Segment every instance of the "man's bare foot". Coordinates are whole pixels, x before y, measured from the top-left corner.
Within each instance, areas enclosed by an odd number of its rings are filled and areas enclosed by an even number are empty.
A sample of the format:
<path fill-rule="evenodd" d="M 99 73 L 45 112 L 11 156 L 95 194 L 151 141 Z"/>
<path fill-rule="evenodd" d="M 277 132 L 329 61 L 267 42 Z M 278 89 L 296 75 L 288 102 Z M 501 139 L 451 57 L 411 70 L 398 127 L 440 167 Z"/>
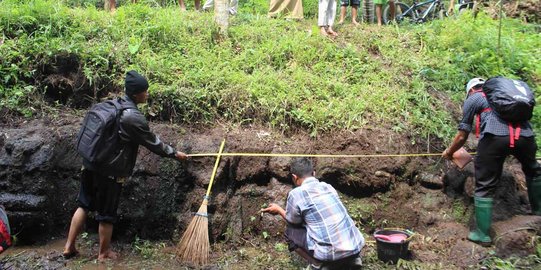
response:
<path fill-rule="evenodd" d="M 118 258 L 118 254 L 117 253 L 112 251 L 113 250 L 110 250 L 103 253 L 104 254 L 99 254 L 98 257 L 98 261 L 100 262 L 104 262 L 109 259 L 112 260 L 116 260 Z"/>
<path fill-rule="evenodd" d="M 327 34 L 333 37 L 335 37 L 339 35 L 334 31 L 333 30 L 330 26 L 327 30 Z"/>
<path fill-rule="evenodd" d="M 63 255 L 64 259 L 70 259 L 79 255 L 79 252 L 74 248 L 65 248 L 63 252 L 62 253 L 62 257 Z"/>
<path fill-rule="evenodd" d="M 344 20 L 342 19 L 337 23 L 339 24 L 343 24 L 344 22 Z"/>
<path fill-rule="evenodd" d="M 353 20 L 352 23 L 353 25 L 358 26 L 360 25 L 357 21 Z"/>

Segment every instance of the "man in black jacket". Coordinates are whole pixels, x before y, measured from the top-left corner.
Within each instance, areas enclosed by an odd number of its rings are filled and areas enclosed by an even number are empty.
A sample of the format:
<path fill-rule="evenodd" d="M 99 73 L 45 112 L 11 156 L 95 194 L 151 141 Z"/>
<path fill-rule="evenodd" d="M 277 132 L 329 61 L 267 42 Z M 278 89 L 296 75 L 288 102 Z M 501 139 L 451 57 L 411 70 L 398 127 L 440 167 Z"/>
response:
<path fill-rule="evenodd" d="M 66 259 L 78 254 L 75 244 L 77 237 L 84 227 L 88 211 L 97 211 L 95 218 L 99 223 L 99 249 L 98 260 L 114 259 L 118 256 L 112 250 L 110 245 L 114 223 L 116 222 L 118 204 L 123 182 L 132 172 L 135 165 L 139 145 L 142 145 L 151 151 L 163 157 L 175 158 L 182 161 L 187 158 L 186 154 L 175 149 L 161 141 L 150 129 L 147 121 L 144 116 L 137 108 L 137 104 L 146 103 L 148 96 L 148 83 L 146 79 L 135 71 L 130 71 L 126 74 L 125 85 L 126 96 L 119 101 L 131 109 L 123 110 L 120 119 L 120 136 L 122 143 L 120 150 L 106 165 L 97 166 L 83 159 L 83 169 L 81 179 L 81 186 L 78 197 L 79 206 L 72 218 L 67 241 L 64 248 L 63 254 Z"/>

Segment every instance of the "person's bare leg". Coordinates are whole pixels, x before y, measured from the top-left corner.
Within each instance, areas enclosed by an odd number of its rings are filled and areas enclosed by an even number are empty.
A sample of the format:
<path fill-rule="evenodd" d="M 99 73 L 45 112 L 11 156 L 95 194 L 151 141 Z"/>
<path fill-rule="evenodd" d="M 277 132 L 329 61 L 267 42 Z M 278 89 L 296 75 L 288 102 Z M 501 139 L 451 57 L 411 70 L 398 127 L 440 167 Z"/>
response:
<path fill-rule="evenodd" d="M 109 0 L 109 8 L 111 13 L 114 13 L 116 10 L 116 0 Z"/>
<path fill-rule="evenodd" d="M 479 13 L 480 8 L 479 10 L 479 8 L 480 2 L 477 0 L 472 1 L 474 2 L 472 9 L 472 11 L 474 18 L 476 18 L 478 13 Z"/>
<path fill-rule="evenodd" d="M 184 1 L 182 0 L 178 0 L 179 6 L 181 10 L 182 11 L 186 11 L 186 7 Z"/>
<path fill-rule="evenodd" d="M 378 27 L 379 26 L 383 25 L 382 24 L 382 5 L 377 4 L 376 6 L 375 4 L 376 8 L 376 13 Z"/>
<path fill-rule="evenodd" d="M 396 8 L 395 4 L 393 0 L 389 0 L 390 16 L 390 20 L 393 21 L 395 20 L 396 14 Z"/>
<path fill-rule="evenodd" d="M 107 259 L 113 259 L 113 260 L 117 258 L 117 254 L 116 253 L 112 251 L 111 245 L 111 241 L 113 229 L 113 224 L 109 223 L 101 222 L 99 224 L 99 252 L 98 259 L 99 261 L 103 261 Z"/>
<path fill-rule="evenodd" d="M 195 10 L 198 10 L 199 12 L 200 8 L 200 0 L 195 0 Z"/>
<path fill-rule="evenodd" d="M 449 7 L 447 11 L 448 14 L 451 14 L 453 12 L 454 14 L 454 10 L 455 0 L 450 0 Z"/>
<path fill-rule="evenodd" d="M 346 9 L 347 7 L 343 5 L 341 7 L 340 14 L 340 18 L 338 24 L 342 24 L 344 21 L 346 14 Z"/>
<path fill-rule="evenodd" d="M 86 221 L 87 213 L 83 208 L 79 207 L 75 212 L 72 218 L 68 234 L 68 238 L 63 251 L 63 255 L 70 255 L 75 254 L 78 252 L 76 248 L 76 239 L 82 230 L 84 225 Z"/>
<path fill-rule="evenodd" d="M 352 6 L 352 23 L 357 26 L 358 25 L 360 24 L 357 22 L 358 6 Z"/>

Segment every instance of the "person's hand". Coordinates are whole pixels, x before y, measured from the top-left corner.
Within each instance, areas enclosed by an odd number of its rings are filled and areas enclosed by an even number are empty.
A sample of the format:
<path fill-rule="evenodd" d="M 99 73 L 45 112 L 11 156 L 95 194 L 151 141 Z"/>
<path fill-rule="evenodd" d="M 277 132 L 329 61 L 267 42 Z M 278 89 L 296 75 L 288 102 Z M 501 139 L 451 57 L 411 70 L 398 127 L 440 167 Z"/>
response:
<path fill-rule="evenodd" d="M 449 148 L 447 148 L 447 150 L 446 148 L 442 154 L 442 157 L 446 159 L 451 160 L 453 159 L 452 153 L 449 152 Z"/>
<path fill-rule="evenodd" d="M 181 160 L 186 160 L 188 157 L 185 153 L 178 151 L 175 154 L 175 156 L 177 159 L 183 161 Z"/>
<path fill-rule="evenodd" d="M 284 211 L 280 206 L 274 203 L 271 203 L 269 206 L 269 207 L 259 210 L 262 212 L 269 213 L 273 215 L 280 214 L 281 211 Z"/>

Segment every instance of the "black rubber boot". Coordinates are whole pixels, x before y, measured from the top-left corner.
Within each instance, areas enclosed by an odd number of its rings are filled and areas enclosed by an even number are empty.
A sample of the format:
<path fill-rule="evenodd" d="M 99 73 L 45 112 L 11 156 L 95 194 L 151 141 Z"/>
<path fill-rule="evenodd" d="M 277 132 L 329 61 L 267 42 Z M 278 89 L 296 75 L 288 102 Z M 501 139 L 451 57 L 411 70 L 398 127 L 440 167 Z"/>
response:
<path fill-rule="evenodd" d="M 531 183 L 528 187 L 528 193 L 529 201 L 531 206 L 532 214 L 541 216 L 541 177 L 537 177 L 533 179 Z"/>

